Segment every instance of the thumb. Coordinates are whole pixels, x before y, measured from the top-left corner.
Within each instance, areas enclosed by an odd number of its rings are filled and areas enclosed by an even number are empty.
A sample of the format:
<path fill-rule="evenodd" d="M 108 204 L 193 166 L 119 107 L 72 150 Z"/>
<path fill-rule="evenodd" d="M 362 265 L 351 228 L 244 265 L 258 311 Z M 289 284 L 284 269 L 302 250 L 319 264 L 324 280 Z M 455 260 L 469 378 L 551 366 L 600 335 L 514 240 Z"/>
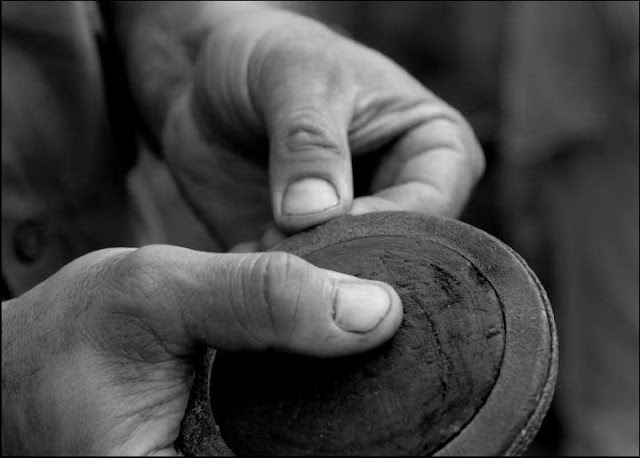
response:
<path fill-rule="evenodd" d="M 201 343 L 224 350 L 261 350 L 273 348 L 317 356 L 339 356 L 368 350 L 389 339 L 400 325 L 402 306 L 398 295 L 389 284 L 366 280 L 318 268 L 296 256 L 280 252 L 241 254 L 212 254 L 172 246 L 154 245 L 135 250 L 123 258 L 118 269 L 131 286 L 132 296 L 138 306 L 144 303 L 153 319 L 148 321 L 156 334 L 166 341 L 186 346 Z"/>
<path fill-rule="evenodd" d="M 259 71 L 254 74 L 259 77 L 255 85 L 254 98 L 259 112 L 264 114 L 270 145 L 270 180 L 272 207 L 276 224 L 281 229 L 288 232 L 298 231 L 347 213 L 353 200 L 353 189 L 350 153 L 348 143 L 348 128 L 353 105 L 349 100 L 352 96 L 347 74 L 332 55 L 332 49 L 329 43 L 316 42 L 329 39 L 314 29 L 307 40 L 293 40 L 271 47 L 259 58 Z"/>

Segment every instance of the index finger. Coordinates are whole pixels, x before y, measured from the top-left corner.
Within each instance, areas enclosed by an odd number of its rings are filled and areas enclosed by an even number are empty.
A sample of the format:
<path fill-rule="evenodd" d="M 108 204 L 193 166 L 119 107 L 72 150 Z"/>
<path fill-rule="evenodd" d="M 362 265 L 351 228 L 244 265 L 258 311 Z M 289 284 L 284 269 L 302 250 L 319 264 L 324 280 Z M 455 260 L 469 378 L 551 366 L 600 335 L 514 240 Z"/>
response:
<path fill-rule="evenodd" d="M 403 210 L 454 217 L 461 213 L 473 188 L 484 172 L 485 160 L 481 147 L 469 125 L 459 113 L 452 109 L 449 113 L 429 118 L 409 131 L 399 139 L 379 168 L 373 181 L 371 195 L 354 199 L 350 214 L 357 214 L 388 210 Z"/>

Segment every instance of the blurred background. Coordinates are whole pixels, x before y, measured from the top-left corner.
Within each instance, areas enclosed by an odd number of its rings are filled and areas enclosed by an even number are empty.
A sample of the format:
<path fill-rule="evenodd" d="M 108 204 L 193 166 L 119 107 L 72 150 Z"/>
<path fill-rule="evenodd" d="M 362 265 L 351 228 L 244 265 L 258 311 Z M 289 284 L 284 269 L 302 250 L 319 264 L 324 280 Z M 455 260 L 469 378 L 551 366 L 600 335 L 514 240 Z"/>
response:
<path fill-rule="evenodd" d="M 304 1 L 276 3 L 317 19 L 343 34 L 377 50 L 399 63 L 434 93 L 460 111 L 471 123 L 484 149 L 488 169 L 460 218 L 502 239 L 522 255 L 541 280 L 554 308 L 560 344 L 559 378 L 552 407 L 528 454 L 533 455 L 638 455 L 639 168 L 638 120 L 639 74 L 639 3 L 635 1 L 513 2 Z M 202 250 L 220 251 L 184 201 L 166 168 L 153 154 L 143 148 L 126 184 L 136 207 L 128 217 L 135 221 L 140 243 L 169 243 Z M 31 207 L 23 200 L 12 206 L 8 189 L 23 178 L 11 173 L 3 119 L 3 248 L 3 266 L 12 265 L 8 280 L 17 293 L 59 268 L 65 255 L 41 253 L 47 228 L 36 221 L 11 227 Z M 33 53 L 45 56 L 55 43 L 33 40 L 4 25 L 20 22 L 20 8 L 3 4 L 3 65 L 22 65 L 5 52 L 4 39 L 25 40 Z M 126 106 L 119 106 L 115 92 L 119 85 L 115 62 L 105 66 L 106 95 L 115 114 L 109 114 L 115 130 L 126 129 Z M 12 102 L 9 77 L 3 70 L 3 118 L 21 110 L 19 97 Z M 61 103 L 71 107 L 91 77 L 69 82 Z M 87 209 L 102 201 L 113 207 L 120 197 L 97 192 Z M 96 217 L 93 226 L 109 231 L 108 217 L 120 214 L 116 207 L 112 213 Z M 80 230 L 77 219 L 67 227 L 51 229 L 68 235 Z M 64 246 L 61 250 L 69 255 L 85 248 Z M 101 58 L 109 64 L 109 50 L 101 47 Z M 97 144 L 108 143 L 103 137 L 89 140 Z M 111 233 L 113 246 L 120 246 Z"/>
<path fill-rule="evenodd" d="M 487 169 L 461 219 L 499 237 L 520 253 L 539 276 L 549 295 L 556 316 L 560 345 L 560 364 L 556 398 L 528 455 L 638 455 L 638 312 L 639 308 L 638 225 L 639 218 L 638 159 L 638 2 L 496 2 L 309 1 L 279 3 L 285 7 L 315 17 L 336 30 L 391 57 L 437 95 L 462 112 L 470 120 L 487 156 Z M 183 227 L 165 220 L 169 238 L 194 243 L 197 233 L 183 234 Z M 132 182 L 143 191 L 144 180 L 162 181 L 163 172 L 151 166 Z M 174 205 L 176 197 L 168 193 L 163 205 Z"/>

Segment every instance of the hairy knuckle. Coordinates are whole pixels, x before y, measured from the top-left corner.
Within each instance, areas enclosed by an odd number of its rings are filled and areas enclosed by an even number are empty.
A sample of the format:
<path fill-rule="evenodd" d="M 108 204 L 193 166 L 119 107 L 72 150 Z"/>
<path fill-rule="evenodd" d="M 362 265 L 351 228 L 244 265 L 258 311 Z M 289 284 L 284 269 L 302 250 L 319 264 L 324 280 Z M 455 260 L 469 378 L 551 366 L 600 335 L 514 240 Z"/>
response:
<path fill-rule="evenodd" d="M 131 298 L 136 302 L 143 301 L 152 301 L 158 287 L 164 283 L 168 274 L 167 270 L 157 255 L 157 248 L 153 245 L 142 247 L 131 252 L 122 258 L 115 269 L 114 277 L 115 283 L 119 290 L 127 296 Z"/>
<path fill-rule="evenodd" d="M 97 298 L 98 300 L 103 292 L 104 282 L 102 279 L 106 267 L 104 263 L 96 263 L 83 266 L 79 274 L 74 276 L 61 284 L 59 289 L 54 290 L 52 297 L 52 302 L 56 302 L 62 304 L 67 303 L 73 305 L 67 309 L 74 317 L 79 317 L 87 312 L 91 315 L 97 310 L 104 308 L 102 307 L 95 307 Z"/>

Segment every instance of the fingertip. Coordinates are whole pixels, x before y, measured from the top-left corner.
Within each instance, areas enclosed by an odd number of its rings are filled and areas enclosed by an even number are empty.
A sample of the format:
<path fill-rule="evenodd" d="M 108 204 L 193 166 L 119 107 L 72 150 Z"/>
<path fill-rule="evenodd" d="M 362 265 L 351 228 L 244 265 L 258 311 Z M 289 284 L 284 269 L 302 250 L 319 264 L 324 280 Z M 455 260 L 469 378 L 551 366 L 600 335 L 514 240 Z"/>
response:
<path fill-rule="evenodd" d="M 261 248 L 260 242 L 254 241 L 248 242 L 243 242 L 236 245 L 229 250 L 228 253 L 249 253 L 262 251 Z"/>
<path fill-rule="evenodd" d="M 373 280 L 363 279 L 350 275 L 328 270 L 322 269 L 336 285 L 336 293 L 332 313 L 333 322 L 344 336 L 344 345 L 335 351 L 342 354 L 356 353 L 369 350 L 389 340 L 399 328 L 402 320 L 403 310 L 401 299 L 393 287 L 387 283 Z"/>
<path fill-rule="evenodd" d="M 340 283 L 336 297 L 333 316 L 335 322 L 343 331 L 361 334 L 368 334 L 372 336 L 369 343 L 373 345 L 381 343 L 391 337 L 399 325 L 398 317 L 402 316 L 402 308 L 400 298 L 390 285 L 375 281 L 344 281 Z"/>
<path fill-rule="evenodd" d="M 400 298 L 391 285 L 377 281 L 367 280 L 306 264 L 307 271 L 295 294 L 288 285 L 280 284 L 288 291 L 287 295 L 297 304 L 297 310 L 285 339 L 278 342 L 277 347 L 294 352 L 322 358 L 343 356 L 365 352 L 380 345 L 390 339 L 399 327 L 402 317 L 402 306 Z M 298 268 L 306 266 L 299 263 Z M 293 316 L 290 312 L 287 317 Z"/>
<path fill-rule="evenodd" d="M 288 185 L 280 196 L 275 195 L 274 210 L 274 219 L 278 228 L 285 233 L 294 233 L 323 223 L 348 213 L 353 201 L 353 193 L 352 186 L 348 183 L 341 182 L 340 178 L 314 177 L 308 176 L 295 181 Z"/>
<path fill-rule="evenodd" d="M 284 216 L 301 216 L 323 212 L 339 205 L 341 200 L 335 187 L 331 182 L 325 179 L 317 177 L 305 177 L 296 180 L 289 184 L 285 190 L 282 198 L 281 211 Z"/>
<path fill-rule="evenodd" d="M 402 211 L 406 209 L 396 202 L 377 196 L 365 196 L 354 199 L 349 212 L 350 215 L 357 215 L 376 212 L 389 211 Z"/>
<path fill-rule="evenodd" d="M 288 236 L 275 225 L 268 228 L 264 233 L 260 240 L 259 245 L 260 251 L 268 251 Z"/>
<path fill-rule="evenodd" d="M 390 299 L 390 308 L 383 321 L 380 322 L 378 332 L 378 337 L 381 343 L 389 339 L 396 333 L 400 326 L 403 315 L 403 307 L 401 299 L 398 293 L 390 284 L 383 282 L 375 281 L 381 288 L 385 289 Z"/>

